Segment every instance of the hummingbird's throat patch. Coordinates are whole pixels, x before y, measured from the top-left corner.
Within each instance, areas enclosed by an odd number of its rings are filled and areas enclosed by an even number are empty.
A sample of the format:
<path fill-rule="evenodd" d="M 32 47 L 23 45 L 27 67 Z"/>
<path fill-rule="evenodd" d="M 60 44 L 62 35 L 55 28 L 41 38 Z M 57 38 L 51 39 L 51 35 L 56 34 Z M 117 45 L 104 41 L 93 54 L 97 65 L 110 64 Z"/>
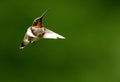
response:
<path fill-rule="evenodd" d="M 37 28 L 41 28 L 42 26 L 42 24 L 40 23 L 37 24 L 33 27 Z"/>

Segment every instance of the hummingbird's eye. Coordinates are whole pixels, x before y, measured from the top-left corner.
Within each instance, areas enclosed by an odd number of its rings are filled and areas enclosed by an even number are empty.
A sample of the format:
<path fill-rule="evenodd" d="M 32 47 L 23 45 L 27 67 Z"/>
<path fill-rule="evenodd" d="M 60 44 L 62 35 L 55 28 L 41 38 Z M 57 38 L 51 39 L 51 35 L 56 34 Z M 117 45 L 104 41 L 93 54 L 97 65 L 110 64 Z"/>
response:
<path fill-rule="evenodd" d="M 34 26 L 38 24 L 38 21 L 36 20 L 34 20 L 33 24 Z"/>

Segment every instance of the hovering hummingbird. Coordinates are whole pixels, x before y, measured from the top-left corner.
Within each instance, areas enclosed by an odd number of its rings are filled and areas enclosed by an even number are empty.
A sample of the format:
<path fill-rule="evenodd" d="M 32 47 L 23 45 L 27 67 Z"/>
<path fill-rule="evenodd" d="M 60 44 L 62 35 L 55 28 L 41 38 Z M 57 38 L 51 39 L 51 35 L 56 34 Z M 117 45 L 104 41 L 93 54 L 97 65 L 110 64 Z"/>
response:
<path fill-rule="evenodd" d="M 42 23 L 42 19 L 45 14 L 46 14 L 47 10 L 42 14 L 42 15 L 34 20 L 32 26 L 31 26 L 28 28 L 23 40 L 20 46 L 20 49 L 22 49 L 27 45 L 30 43 L 32 43 L 39 40 L 39 39 L 43 38 L 56 39 L 61 38 L 59 39 L 64 39 L 66 38 L 62 36 L 44 27 Z"/>

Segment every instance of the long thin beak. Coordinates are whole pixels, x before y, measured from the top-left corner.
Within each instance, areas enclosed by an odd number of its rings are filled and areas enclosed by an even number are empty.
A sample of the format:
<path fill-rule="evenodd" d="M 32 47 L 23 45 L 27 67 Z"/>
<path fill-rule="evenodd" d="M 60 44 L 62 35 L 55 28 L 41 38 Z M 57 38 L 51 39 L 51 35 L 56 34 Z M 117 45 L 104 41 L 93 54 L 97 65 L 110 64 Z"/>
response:
<path fill-rule="evenodd" d="M 43 27 L 42 26 L 42 20 L 43 16 L 47 13 L 48 9 L 46 9 L 44 13 L 43 11 L 43 13 L 40 17 L 36 18 L 33 22 L 33 26 L 37 26 L 37 28 Z"/>
<path fill-rule="evenodd" d="M 40 17 L 40 18 L 44 18 L 42 17 L 47 13 L 48 9 L 46 9 Z"/>

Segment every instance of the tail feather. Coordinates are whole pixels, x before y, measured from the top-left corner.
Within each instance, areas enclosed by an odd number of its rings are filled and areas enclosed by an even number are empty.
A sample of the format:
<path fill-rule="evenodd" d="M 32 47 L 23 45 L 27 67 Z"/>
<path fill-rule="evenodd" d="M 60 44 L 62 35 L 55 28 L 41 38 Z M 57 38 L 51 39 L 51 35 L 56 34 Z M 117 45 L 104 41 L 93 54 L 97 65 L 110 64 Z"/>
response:
<path fill-rule="evenodd" d="M 26 46 L 24 42 L 22 42 L 20 46 L 20 49 L 22 49 Z"/>

